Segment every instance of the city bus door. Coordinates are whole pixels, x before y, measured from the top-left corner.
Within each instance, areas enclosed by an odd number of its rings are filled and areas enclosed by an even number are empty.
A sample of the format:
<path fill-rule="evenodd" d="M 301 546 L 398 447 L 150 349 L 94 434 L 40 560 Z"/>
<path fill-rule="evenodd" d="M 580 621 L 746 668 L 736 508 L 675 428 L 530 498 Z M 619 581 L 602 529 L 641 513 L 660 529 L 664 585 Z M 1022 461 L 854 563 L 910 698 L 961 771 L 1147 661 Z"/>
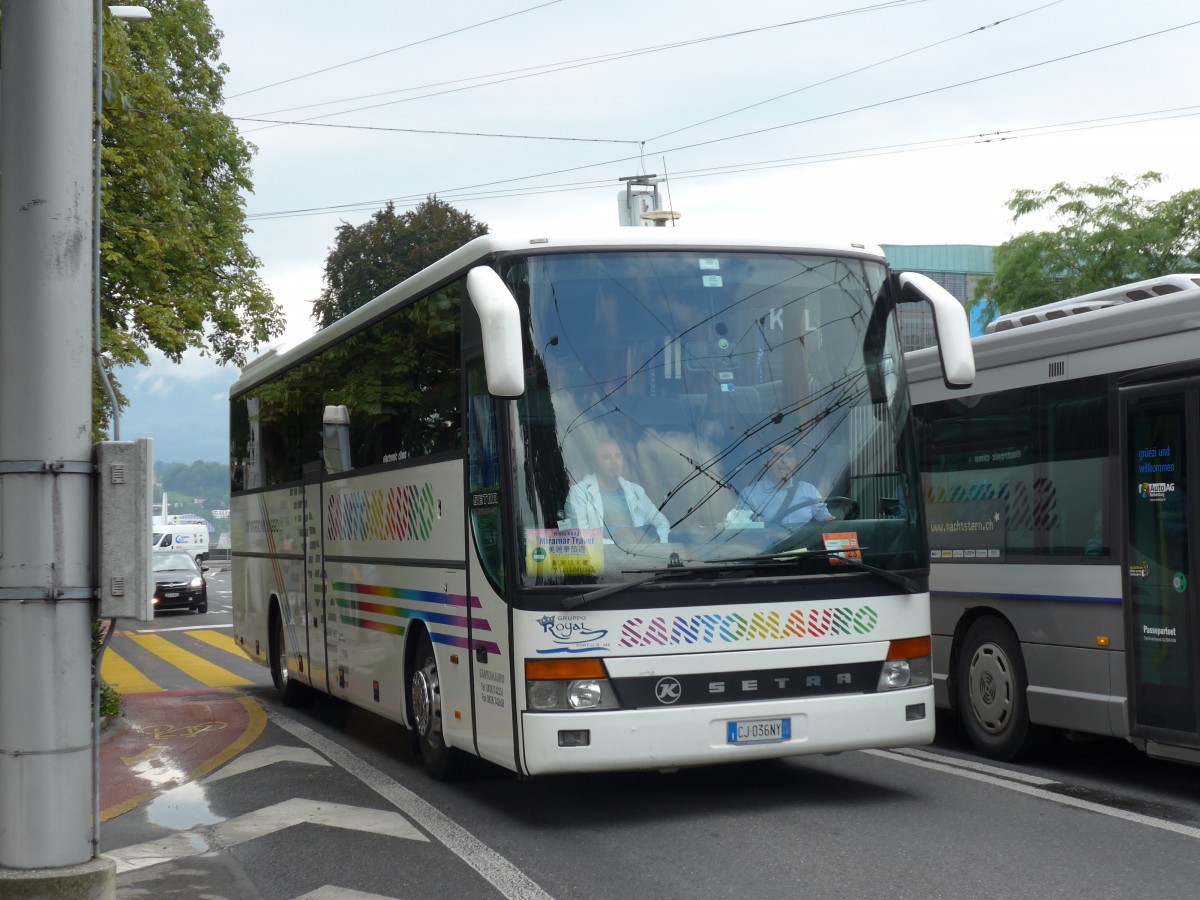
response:
<path fill-rule="evenodd" d="M 1192 760 L 1200 750 L 1200 706 L 1197 689 L 1197 654 L 1200 649 L 1200 626 L 1196 537 L 1190 536 L 1190 522 L 1200 523 L 1200 492 L 1187 490 L 1191 484 L 1200 485 L 1196 454 L 1200 441 L 1200 379 L 1184 379 L 1120 389 L 1121 461 L 1119 494 L 1123 495 L 1126 645 L 1130 734 L 1151 753 Z"/>

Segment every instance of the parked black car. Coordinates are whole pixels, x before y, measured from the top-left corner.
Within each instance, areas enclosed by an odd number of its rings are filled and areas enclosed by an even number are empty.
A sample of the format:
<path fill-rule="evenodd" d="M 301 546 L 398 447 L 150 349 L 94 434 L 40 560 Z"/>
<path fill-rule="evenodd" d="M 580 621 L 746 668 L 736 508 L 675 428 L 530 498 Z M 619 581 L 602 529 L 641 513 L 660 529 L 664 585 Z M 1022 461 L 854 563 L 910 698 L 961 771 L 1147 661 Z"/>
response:
<path fill-rule="evenodd" d="M 199 567 L 188 553 L 175 551 L 159 551 L 153 553 L 153 571 L 155 582 L 153 602 L 155 611 L 166 609 L 186 608 L 192 612 L 206 613 L 208 608 L 206 581 L 202 572 L 208 569 Z"/>

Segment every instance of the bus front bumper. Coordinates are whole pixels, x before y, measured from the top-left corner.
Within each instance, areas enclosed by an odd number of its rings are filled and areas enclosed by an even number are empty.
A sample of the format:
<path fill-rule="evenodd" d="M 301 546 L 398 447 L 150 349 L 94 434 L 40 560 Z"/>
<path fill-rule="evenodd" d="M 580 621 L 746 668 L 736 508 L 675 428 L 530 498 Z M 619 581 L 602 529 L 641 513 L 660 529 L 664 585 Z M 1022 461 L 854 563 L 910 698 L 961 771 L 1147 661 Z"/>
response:
<path fill-rule="evenodd" d="M 525 772 L 530 775 L 592 771 L 664 769 L 811 754 L 835 753 L 849 750 L 929 744 L 935 733 L 933 686 L 925 686 L 880 693 L 736 704 L 718 704 L 668 708 L 560 713 L 522 713 Z M 771 727 L 775 721 L 787 720 L 788 738 L 751 743 L 730 743 L 730 723 L 762 722 Z"/>

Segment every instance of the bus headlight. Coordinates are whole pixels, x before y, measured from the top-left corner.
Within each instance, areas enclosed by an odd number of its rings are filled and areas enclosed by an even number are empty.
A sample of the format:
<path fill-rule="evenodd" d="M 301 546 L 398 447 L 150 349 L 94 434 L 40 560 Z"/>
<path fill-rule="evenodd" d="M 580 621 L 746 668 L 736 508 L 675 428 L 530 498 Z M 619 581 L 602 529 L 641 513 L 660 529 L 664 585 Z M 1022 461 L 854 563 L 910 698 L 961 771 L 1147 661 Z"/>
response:
<path fill-rule="evenodd" d="M 927 685 L 932 683 L 931 648 L 931 638 L 925 637 L 900 640 L 893 640 L 890 645 L 888 655 L 883 665 L 877 687 L 877 691 L 886 691 Z"/>
<path fill-rule="evenodd" d="M 529 711 L 564 711 L 618 709 L 619 704 L 601 660 L 597 659 L 573 660 L 526 660 L 526 688 Z"/>
<path fill-rule="evenodd" d="M 594 709 L 601 708 L 605 698 L 605 694 L 611 695 L 611 690 L 606 690 L 608 685 L 607 681 L 596 680 L 568 681 L 566 695 L 569 706 L 574 709 Z"/>

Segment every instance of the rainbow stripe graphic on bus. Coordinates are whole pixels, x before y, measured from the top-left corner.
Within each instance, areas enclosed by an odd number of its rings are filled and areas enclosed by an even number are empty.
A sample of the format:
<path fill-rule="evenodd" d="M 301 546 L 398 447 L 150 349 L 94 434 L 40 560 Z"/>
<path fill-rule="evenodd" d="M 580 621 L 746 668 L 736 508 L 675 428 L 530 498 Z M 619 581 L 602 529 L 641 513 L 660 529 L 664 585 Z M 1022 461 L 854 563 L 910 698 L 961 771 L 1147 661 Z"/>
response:
<path fill-rule="evenodd" d="M 431 483 L 421 485 L 397 486 L 385 489 L 350 491 L 329 495 L 326 506 L 326 530 L 328 540 L 425 541 L 431 537 L 437 507 Z"/>
<path fill-rule="evenodd" d="M 454 608 L 481 609 L 478 597 L 349 582 L 332 582 L 332 602 L 341 625 L 402 636 L 413 619 L 426 623 L 432 642 L 467 649 L 482 647 L 493 653 L 501 652 L 495 641 L 468 640 L 465 634 L 453 634 L 447 629 L 462 629 L 465 633 L 469 624 L 475 632 L 491 632 L 489 620 L 476 615 L 470 617 L 453 612 Z"/>

